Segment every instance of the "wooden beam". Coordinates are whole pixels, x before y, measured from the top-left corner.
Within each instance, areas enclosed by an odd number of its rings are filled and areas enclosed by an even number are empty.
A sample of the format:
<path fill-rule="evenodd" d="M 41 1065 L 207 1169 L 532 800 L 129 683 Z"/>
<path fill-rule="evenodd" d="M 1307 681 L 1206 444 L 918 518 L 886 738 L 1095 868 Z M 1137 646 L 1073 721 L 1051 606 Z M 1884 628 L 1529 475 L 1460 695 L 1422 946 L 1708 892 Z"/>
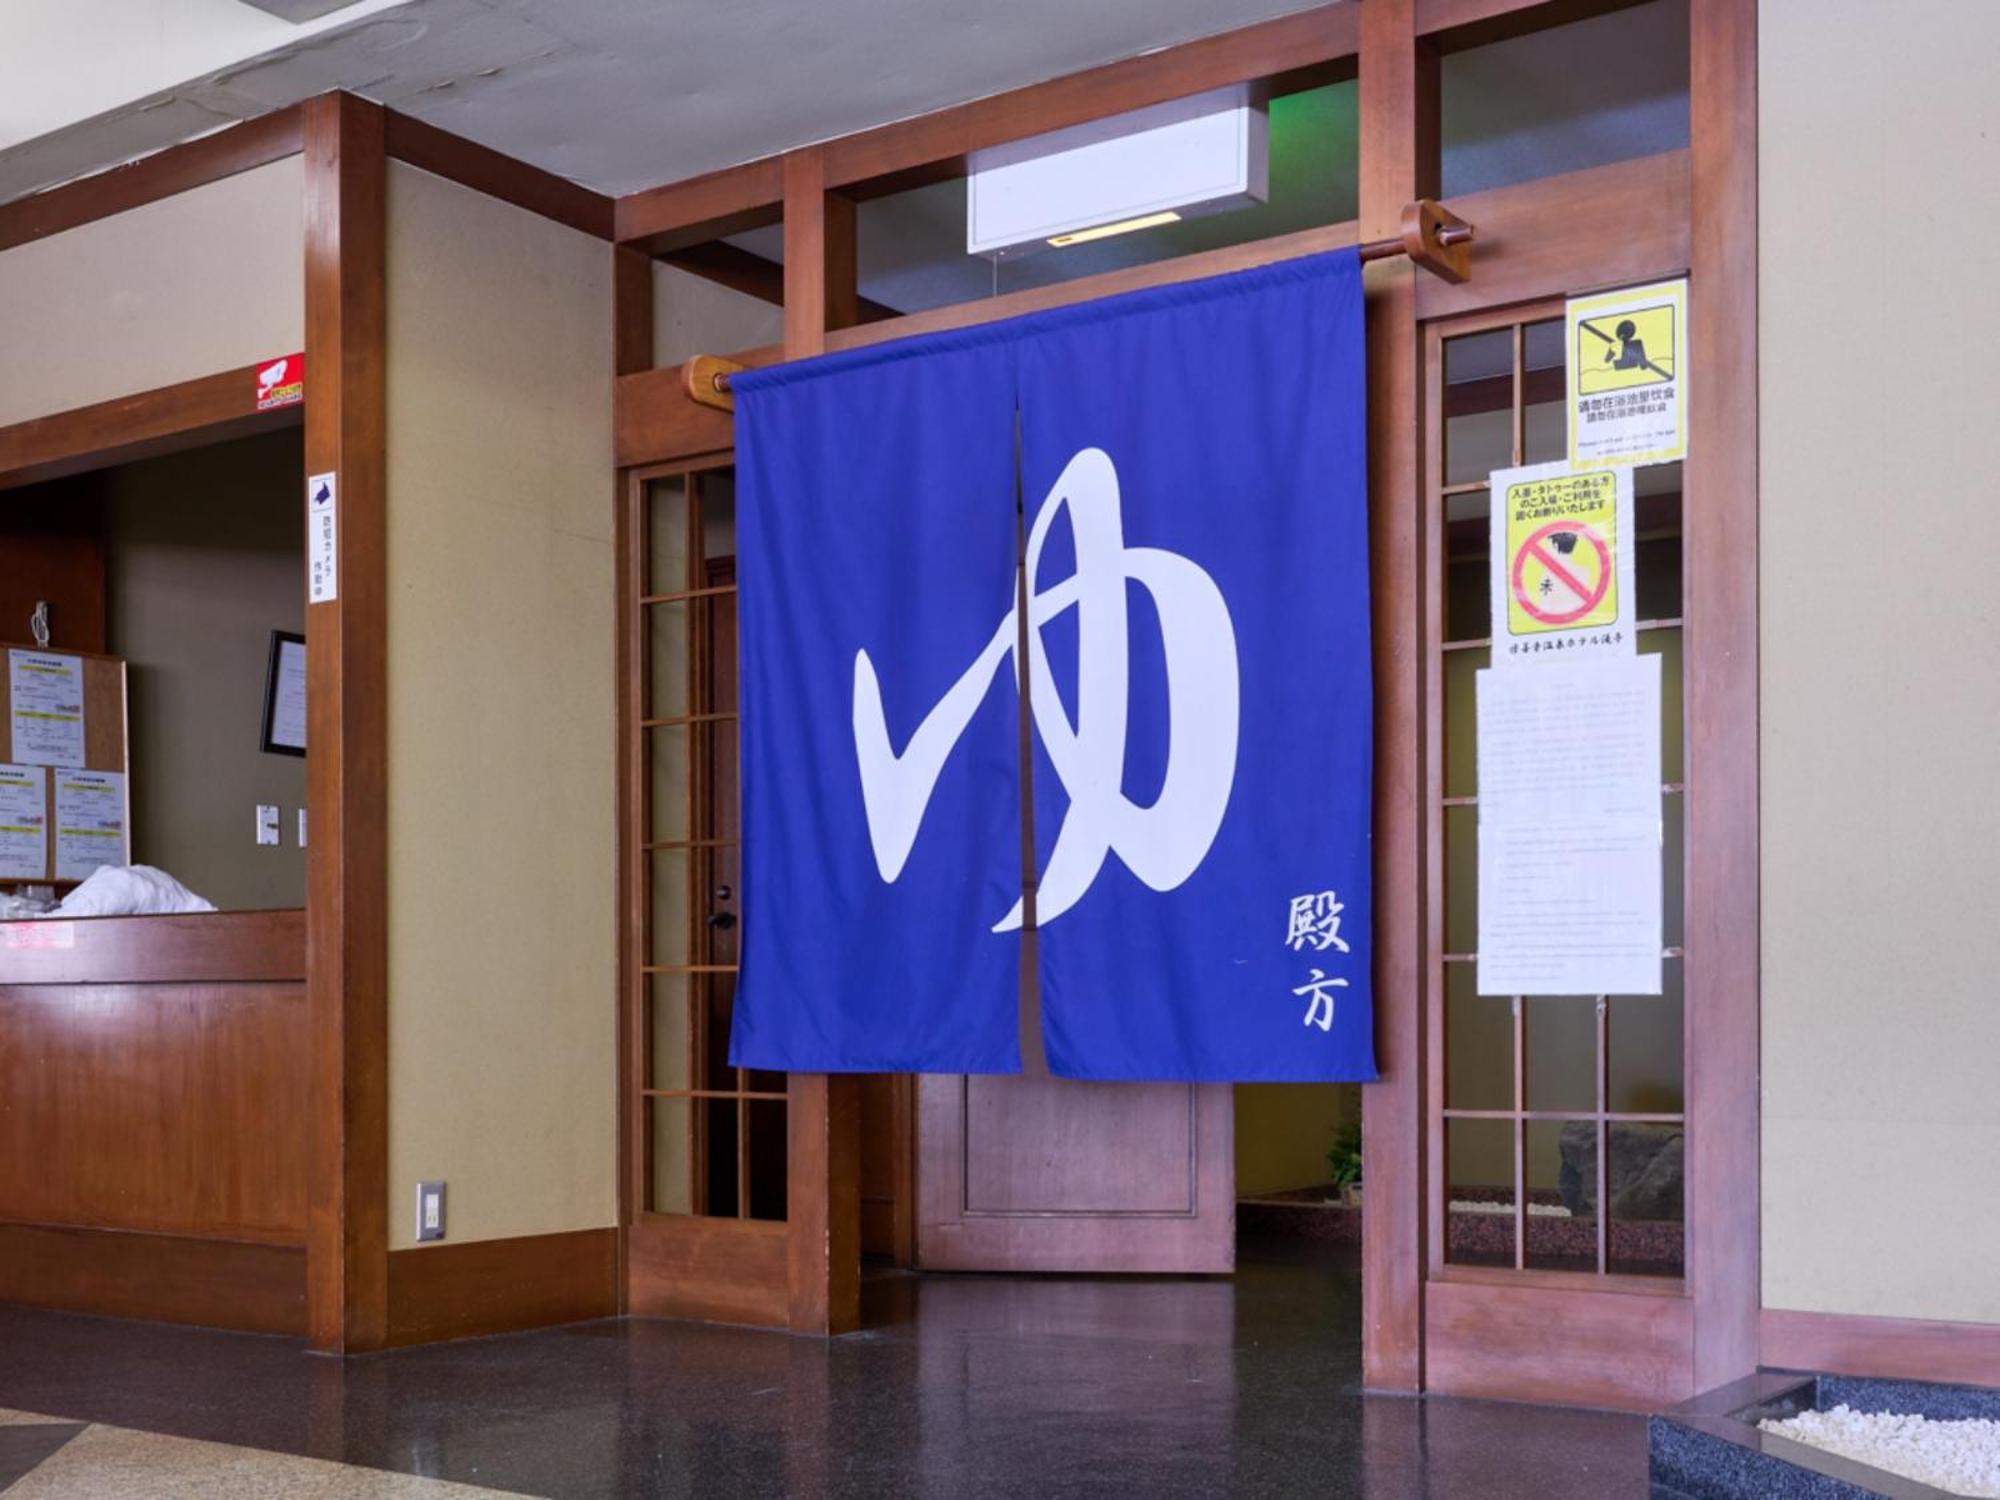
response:
<path fill-rule="evenodd" d="M 963 172 L 963 157 L 975 150 L 1235 83 L 1265 79 L 1354 55 L 1360 27 L 1355 4 L 1338 3 L 1173 46 L 828 142 L 824 146 L 827 185 L 838 189 L 918 168 L 943 168 L 949 176 Z"/>
<path fill-rule="evenodd" d="M 1448 54 L 1502 41 L 1644 4 L 1647 0 L 1417 0 L 1417 34 L 1430 40 L 1440 53 Z"/>
<path fill-rule="evenodd" d="M 389 156 L 598 238 L 612 239 L 614 223 L 614 199 L 406 114 L 386 111 L 385 148 Z"/>
<path fill-rule="evenodd" d="M 1689 191 L 1688 152 L 1674 151 L 1452 199 L 1450 208 L 1477 226 L 1476 270 L 1469 282 L 1454 284 L 1429 276 L 1419 278 L 1416 295 L 1418 318 L 1428 320 L 1681 274 L 1689 264 Z"/>
<path fill-rule="evenodd" d="M 2000 1371 L 2000 1325 L 1767 1309 L 1761 1310 L 1758 1363 L 1768 1367 L 1869 1377 L 1991 1385 Z"/>
<path fill-rule="evenodd" d="M 788 1129 L 787 1268 L 789 1325 L 796 1331 L 831 1335 L 859 1327 L 860 1207 L 860 1094 L 854 1076 L 792 1073 L 788 1082 Z M 785 157 L 784 182 L 785 270 L 785 359 L 794 360 L 824 352 L 828 327 L 852 318 L 855 299 L 854 215 L 851 202 L 827 191 L 824 155 L 815 147 Z"/>
<path fill-rule="evenodd" d="M 1423 1232 L 1427 1189 L 1423 1126 L 1424 754 L 1422 679 L 1424 432 L 1414 265 L 1398 257 L 1366 266 L 1370 529 L 1375 693 L 1374 902 L 1374 992 L 1378 1081 L 1363 1086 L 1363 1151 L 1369 1209 L 1363 1219 L 1363 1381 L 1371 1389 L 1415 1391 L 1423 1387 Z M 1360 239 L 1398 234 L 1405 205 L 1429 193 L 1436 169 L 1437 66 L 1415 34 L 1414 0 L 1369 0 L 1360 9 Z"/>
<path fill-rule="evenodd" d="M 628 195 L 617 200 L 614 213 L 615 239 L 622 244 L 631 244 L 654 255 L 778 222 L 784 189 L 782 158 L 772 157 Z"/>
<path fill-rule="evenodd" d="M 152 154 L 140 160 L 0 206 L 0 252 L 297 154 L 301 148 L 301 106 L 290 106 Z"/>
<path fill-rule="evenodd" d="M 303 411 L 300 405 L 261 412 L 256 409 L 257 373 L 267 361 L 213 374 L 0 428 L 0 490 L 301 423 Z"/>
<path fill-rule="evenodd" d="M 330 94 L 305 104 L 305 283 L 307 359 L 312 381 L 304 438 L 307 474 L 333 473 L 337 491 L 337 597 L 309 605 L 307 798 L 312 835 L 307 852 L 308 998 L 312 1036 L 308 1238 L 308 1333 L 314 1348 L 333 1353 L 381 1348 L 387 1336 L 386 481 L 385 117 L 382 108 L 347 94 Z"/>
<path fill-rule="evenodd" d="M 1759 875 L 1757 42 L 1756 7 L 1737 0 L 1691 0 L 1691 284 L 1688 338 L 1701 364 L 1690 385 L 1684 519 L 1687 677 L 1687 870 L 1699 873 L 1686 890 L 1687 1257 L 1694 1316 L 1693 1389 L 1709 1390 L 1757 1367 L 1760 1287 L 1760 879 Z"/>

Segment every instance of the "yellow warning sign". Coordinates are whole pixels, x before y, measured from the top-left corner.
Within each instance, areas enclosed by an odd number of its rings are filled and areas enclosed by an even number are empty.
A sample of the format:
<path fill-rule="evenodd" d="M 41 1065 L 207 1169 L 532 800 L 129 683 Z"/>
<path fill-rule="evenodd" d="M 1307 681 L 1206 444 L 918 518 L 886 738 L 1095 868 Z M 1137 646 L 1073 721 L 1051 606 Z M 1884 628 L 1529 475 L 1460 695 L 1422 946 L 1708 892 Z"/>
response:
<path fill-rule="evenodd" d="M 1666 463 L 1685 457 L 1687 394 L 1687 282 L 1677 281 L 1571 299 L 1566 314 L 1570 463 L 1579 468 Z"/>
<path fill-rule="evenodd" d="M 1505 485 L 1502 501 L 1505 526 L 1505 585 L 1508 638 L 1528 638 L 1616 625 L 1623 601 L 1619 575 L 1619 474 L 1612 471 L 1563 472 L 1514 479 Z"/>

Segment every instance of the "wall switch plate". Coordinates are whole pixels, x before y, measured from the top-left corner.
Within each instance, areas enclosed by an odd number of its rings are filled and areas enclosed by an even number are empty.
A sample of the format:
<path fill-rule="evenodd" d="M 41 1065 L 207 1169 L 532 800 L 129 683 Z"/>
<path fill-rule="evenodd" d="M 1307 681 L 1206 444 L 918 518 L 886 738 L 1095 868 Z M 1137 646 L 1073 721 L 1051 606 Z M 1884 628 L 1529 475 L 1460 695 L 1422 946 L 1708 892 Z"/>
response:
<path fill-rule="evenodd" d="M 416 1239 L 420 1242 L 441 1240 L 445 1238 L 445 1181 L 419 1182 L 417 1189 Z"/>
<path fill-rule="evenodd" d="M 279 826 L 279 808 L 275 805 L 258 804 L 256 810 L 256 843 L 260 846 L 276 846 L 280 843 Z"/>
<path fill-rule="evenodd" d="M 297 846 L 302 849 L 307 846 L 307 810 L 300 807 L 297 811 Z"/>

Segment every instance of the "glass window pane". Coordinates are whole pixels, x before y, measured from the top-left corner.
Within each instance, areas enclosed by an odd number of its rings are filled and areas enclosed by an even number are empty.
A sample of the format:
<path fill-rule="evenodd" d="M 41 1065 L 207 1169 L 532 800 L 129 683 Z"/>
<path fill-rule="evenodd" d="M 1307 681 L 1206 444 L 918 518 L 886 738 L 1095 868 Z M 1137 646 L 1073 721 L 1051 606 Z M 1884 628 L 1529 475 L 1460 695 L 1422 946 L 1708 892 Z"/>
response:
<path fill-rule="evenodd" d="M 734 1099 L 699 1100 L 699 1117 L 702 1123 L 702 1137 L 698 1145 L 698 1158 L 703 1164 L 705 1196 L 700 1211 L 712 1217 L 739 1217 L 739 1174 L 740 1102 Z"/>
<path fill-rule="evenodd" d="M 1447 486 L 1484 481 L 1492 470 L 1511 466 L 1513 451 L 1513 329 L 1503 328 L 1447 340 L 1444 349 L 1444 482 Z"/>
<path fill-rule="evenodd" d="M 682 593 L 696 586 L 690 580 L 687 496 L 685 476 L 672 475 L 650 481 L 647 486 L 646 522 L 648 539 L 648 561 L 645 590 L 648 595 Z"/>
<path fill-rule="evenodd" d="M 1452 797 L 1474 796 L 1477 790 L 1476 689 L 1477 674 L 1491 664 L 1490 647 L 1443 653 L 1441 690 L 1443 695 L 1443 746 L 1445 796 Z"/>
<path fill-rule="evenodd" d="M 655 1213 L 687 1214 L 695 1211 L 691 1171 L 691 1104 L 686 1098 L 647 1098 L 646 1104 L 648 1153 L 650 1157 L 648 1209 Z"/>
<path fill-rule="evenodd" d="M 691 859 L 688 850 L 655 850 L 647 856 L 650 874 L 649 931 L 646 962 L 655 966 L 684 965 L 696 962 L 697 945 L 692 929 Z"/>
<path fill-rule="evenodd" d="M 1463 954 L 1475 952 L 1477 944 L 1478 905 L 1477 807 L 1446 807 L 1443 815 L 1445 831 L 1445 901 L 1446 907 L 1445 952 Z"/>
<path fill-rule="evenodd" d="M 1452 642 L 1487 639 L 1491 633 L 1490 594 L 1491 585 L 1489 547 L 1490 509 L 1485 492 L 1446 498 L 1444 586 L 1445 639 Z M 1447 655 L 1460 660 L 1473 653 L 1456 652 Z M 1486 655 L 1480 655 L 1479 664 L 1486 665 Z"/>
<path fill-rule="evenodd" d="M 691 1013 L 689 1007 L 689 977 L 676 975 L 649 975 L 648 1041 L 649 1063 L 647 1086 L 654 1089 L 687 1089 L 693 1087 Z"/>
<path fill-rule="evenodd" d="M 694 769 L 691 754 L 694 742 L 687 725 L 666 725 L 649 728 L 644 733 L 650 808 L 648 842 L 685 841 L 691 837 L 690 779 Z"/>
<path fill-rule="evenodd" d="M 1663 780 L 1670 784 L 1684 781 L 1685 767 L 1683 729 L 1682 632 L 1677 629 L 1646 631 L 1638 636 L 1637 649 L 1640 654 L 1658 654 L 1661 658 L 1661 763 Z"/>
<path fill-rule="evenodd" d="M 1530 464 L 1558 461 L 1567 457 L 1566 370 L 1562 319 L 1528 325 L 1524 334 L 1524 462 Z"/>
<path fill-rule="evenodd" d="M 1516 1229 L 1512 1212 L 1514 1169 L 1514 1126 L 1512 1121 L 1450 1119 L 1446 1123 L 1447 1236 L 1446 1259 L 1455 1264 L 1513 1266 Z"/>
<path fill-rule="evenodd" d="M 1621 1113 L 1680 1114 L 1685 1109 L 1683 962 L 1669 959 L 1663 965 L 1662 996 L 1614 996 L 1610 1002 L 1608 1048 L 1608 1097 L 1610 1110 Z"/>
<path fill-rule="evenodd" d="M 1649 3 L 1447 54 L 1440 66 L 1442 193 L 1448 198 L 1678 149 L 1688 145 L 1690 25 L 1687 0 L 1653 0 Z"/>
<path fill-rule="evenodd" d="M 1608 1269 L 1617 1274 L 1680 1276 L 1684 1269 L 1684 1131 L 1682 1126 L 1615 1122 L 1611 1123 L 1607 1188 L 1610 1205 Z"/>
<path fill-rule="evenodd" d="M 694 600 L 642 606 L 646 639 L 648 692 L 641 713 L 646 718 L 682 717 L 691 712 L 689 672 L 691 643 L 689 632 Z"/>
<path fill-rule="evenodd" d="M 1473 964 L 1446 964 L 1446 1107 L 1457 1109 L 1512 1109 L 1514 1102 L 1512 1004 L 1511 999 L 1477 996 Z"/>
<path fill-rule="evenodd" d="M 1528 1199 L 1526 1265 L 1536 1269 L 1596 1272 L 1596 1222 L 1578 1191 L 1583 1173 L 1578 1163 L 1594 1155 L 1596 1122 L 1527 1121 L 1526 1128 Z"/>
<path fill-rule="evenodd" d="M 702 471 L 694 477 L 700 501 L 702 528 L 702 554 L 705 587 L 733 581 L 736 546 L 736 487 L 733 467 Z"/>
<path fill-rule="evenodd" d="M 1663 946 L 1670 948 L 1681 946 L 1684 940 L 1685 818 L 1686 797 L 1680 793 L 1662 796 L 1663 878 Z"/>
<path fill-rule="evenodd" d="M 1594 1111 L 1596 1107 L 1596 1002 L 1594 997 L 1531 997 L 1525 1002 L 1526 1088 L 1527 1108 L 1538 1111 Z"/>
<path fill-rule="evenodd" d="M 748 1105 L 747 1172 L 749 1191 L 749 1218 L 782 1220 L 786 1217 L 787 1149 L 786 1103 L 780 1101 L 753 1100 Z"/>
<path fill-rule="evenodd" d="M 1683 612 L 1682 567 L 1682 529 L 1683 506 L 1680 464 L 1641 467 L 1634 473 L 1635 518 L 1640 539 L 1634 562 L 1640 620 L 1679 618 Z"/>

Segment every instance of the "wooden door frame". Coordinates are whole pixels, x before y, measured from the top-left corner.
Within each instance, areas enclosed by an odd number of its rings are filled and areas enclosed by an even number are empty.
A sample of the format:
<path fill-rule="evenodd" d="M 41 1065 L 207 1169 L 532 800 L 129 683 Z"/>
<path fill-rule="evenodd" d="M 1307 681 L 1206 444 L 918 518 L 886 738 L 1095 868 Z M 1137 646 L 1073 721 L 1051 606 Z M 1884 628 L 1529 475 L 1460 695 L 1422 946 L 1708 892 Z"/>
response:
<path fill-rule="evenodd" d="M 1674 1380 L 1708 1386 L 1754 1367 L 1757 1299 L 1756 555 L 1755 550 L 1755 16 L 1742 0 L 1692 0 L 1691 149 L 1468 196 L 1451 205 L 1480 229 L 1472 281 L 1454 287 L 1390 261 L 1368 268 L 1372 555 L 1377 682 L 1376 1006 L 1382 1081 L 1363 1088 L 1369 1213 L 1364 1222 L 1364 1380 L 1373 1389 L 1434 1387 L 1425 1365 L 1424 963 L 1433 911 L 1422 843 L 1426 725 L 1419 662 L 1425 641 L 1422 323 L 1570 292 L 1579 265 L 1597 286 L 1640 280 L 1665 259 L 1697 278 L 1691 335 L 1703 373 L 1693 386 L 1687 492 L 1704 496 L 1689 523 L 1689 629 L 1714 648 L 1720 668 L 1689 689 L 1691 710 L 1726 728 L 1689 752 L 1711 793 L 1690 799 L 1690 860 L 1698 838 L 1714 868 L 1689 898 L 1689 932 L 1705 935 L 1687 981 L 1715 997 L 1688 1047 L 1690 1361 Z M 1438 137 L 1438 61 L 1443 54 L 1622 8 L 1636 0 L 1367 0 L 1329 6 L 619 199 L 614 223 L 621 257 L 659 258 L 749 226 L 786 220 L 786 343 L 722 354 L 752 366 L 1159 285 L 1394 232 L 1403 205 L 1433 186 Z M 968 151 L 1206 88 L 1303 69 L 1342 69 L 1361 80 L 1360 222 L 974 303 L 842 327 L 828 306 L 852 307 L 851 264 L 824 258 L 824 224 L 794 226 L 794 214 L 826 215 L 830 194 L 865 197 L 960 171 Z M 616 451 L 622 467 L 729 446 L 729 415 L 685 398 L 681 370 L 621 358 L 616 385 Z M 1585 202 L 1630 211 L 1577 213 Z M 1633 236 L 1633 216 L 1657 227 Z"/>

